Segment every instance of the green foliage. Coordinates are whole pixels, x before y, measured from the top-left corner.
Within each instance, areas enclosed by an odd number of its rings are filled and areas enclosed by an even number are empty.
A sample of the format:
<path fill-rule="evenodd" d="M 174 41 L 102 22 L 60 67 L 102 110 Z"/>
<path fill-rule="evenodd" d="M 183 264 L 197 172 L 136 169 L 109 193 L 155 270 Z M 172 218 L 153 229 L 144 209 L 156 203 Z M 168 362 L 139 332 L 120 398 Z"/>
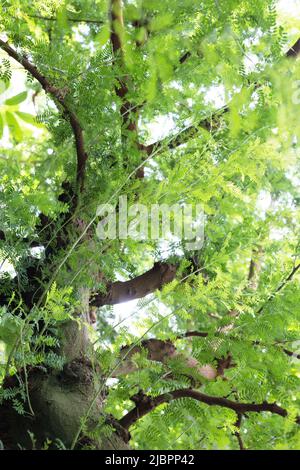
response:
<path fill-rule="evenodd" d="M 27 93 L 28 92 L 24 91 L 6 99 L 1 103 L 0 108 L 0 139 L 3 135 L 3 131 L 6 123 L 9 129 L 11 138 L 18 142 L 22 141 L 23 135 L 23 131 L 26 136 L 26 128 L 22 131 L 22 122 L 26 122 L 32 126 L 36 126 L 38 125 L 33 115 L 23 112 L 19 110 L 19 105 L 25 101 L 27 97 Z M 7 77 L 0 74 L 0 78 L 4 80 L 0 82 L 0 83 L 4 85 L 0 86 L 0 93 L 5 92 L 8 86 L 8 82 Z"/>
<path fill-rule="evenodd" d="M 0 209 L 0 228 L 6 239 L 0 237 L 0 302 L 1 381 L 5 374 L 16 377 L 33 367 L 61 371 L 65 360 L 59 353 L 59 329 L 64 322 L 75 318 L 79 309 L 81 288 L 104 293 L 107 283 L 140 275 L 162 259 L 177 264 L 177 278 L 161 291 L 140 300 L 136 307 L 100 307 L 96 331 L 91 332 L 96 359 L 108 384 L 104 412 L 119 419 L 134 406 L 129 397 L 141 390 L 152 397 L 178 388 L 195 387 L 208 394 L 248 402 L 278 402 L 288 410 L 288 418 L 256 412 L 242 421 L 241 435 L 248 449 L 300 449 L 300 435 L 294 420 L 299 411 L 300 361 L 284 352 L 299 350 L 300 314 L 299 273 L 287 278 L 299 261 L 300 198 L 299 183 L 299 60 L 284 58 L 300 19 L 283 21 L 273 0 L 239 1 L 150 0 L 125 2 L 122 65 L 112 54 L 107 2 L 96 0 L 22 0 L 6 0 L 0 4 L 1 33 L 6 34 L 18 53 L 25 54 L 61 93 L 83 129 L 88 157 L 85 186 L 77 212 L 70 215 L 73 202 L 63 196 L 62 183 L 75 188 L 77 161 L 72 129 L 60 101 L 47 94 L 36 81 L 2 51 L 0 59 Z M 130 431 L 133 449 L 237 449 L 235 412 L 207 405 L 186 398 L 163 404 L 137 422 Z M 96 234 L 96 207 L 107 202 L 116 204 L 119 194 L 127 194 L 128 204 L 202 204 L 206 218 L 204 247 L 190 252 L 182 240 L 98 240 Z M 145 349 L 131 357 L 134 371 L 112 380 L 121 348 L 154 337 L 163 340 L 172 340 L 181 354 L 162 364 L 148 359 Z M 150 158 L 136 148 L 135 138 L 124 124 L 124 104 L 116 92 L 120 87 L 120 78 L 126 81 L 130 118 L 137 112 L 139 143 L 147 145 L 165 136 L 169 142 L 191 125 L 199 128 L 184 144 L 158 151 Z M 211 383 L 186 366 L 185 359 L 192 356 L 201 365 L 216 365 L 230 353 L 234 365 Z M 10 400 L 17 411 L 24 414 L 27 395 L 25 384 L 21 380 L 19 388 L 0 389 L 0 402 Z M 94 431 L 85 431 L 90 438 L 109 437 L 114 431 L 103 416 Z M 33 302 L 29 306 L 22 302 L 22 294 L 29 292 L 34 284 Z M 207 332 L 205 337 L 179 338 L 185 331 Z M 145 178 L 129 177 L 143 161 Z M 253 279 L 248 279 L 251 260 L 260 265 Z M 62 238 L 57 237 L 67 217 L 72 220 Z M 39 240 L 40 253 L 35 254 L 32 243 Z M 21 73 L 23 90 L 16 84 Z M 41 213 L 49 222 L 41 226 Z M 210 126 L 198 125 L 206 119 Z M 45 442 L 45 450 L 53 444 Z"/>

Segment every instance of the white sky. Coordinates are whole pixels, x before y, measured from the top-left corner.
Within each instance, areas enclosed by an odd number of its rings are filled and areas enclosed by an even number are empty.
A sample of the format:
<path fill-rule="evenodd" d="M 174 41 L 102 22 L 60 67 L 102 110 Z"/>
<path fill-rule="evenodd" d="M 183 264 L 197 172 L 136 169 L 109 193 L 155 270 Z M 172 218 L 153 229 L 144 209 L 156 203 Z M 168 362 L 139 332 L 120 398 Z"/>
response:
<path fill-rule="evenodd" d="M 285 14 L 297 17 L 299 15 L 300 18 L 300 0 L 279 0 L 277 6 L 278 10 L 281 14 Z"/>

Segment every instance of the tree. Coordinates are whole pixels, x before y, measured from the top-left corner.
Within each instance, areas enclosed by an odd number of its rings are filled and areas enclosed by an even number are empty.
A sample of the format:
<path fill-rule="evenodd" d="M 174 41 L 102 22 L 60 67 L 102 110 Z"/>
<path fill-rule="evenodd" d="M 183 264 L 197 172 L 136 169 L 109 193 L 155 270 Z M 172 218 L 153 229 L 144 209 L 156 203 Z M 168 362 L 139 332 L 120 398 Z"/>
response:
<path fill-rule="evenodd" d="M 24 1 L 6 0 L 1 3 L 1 85 L 0 128 L 3 139 L 0 164 L 1 180 L 1 216 L 0 339 L 3 346 L 0 397 L 0 439 L 4 448 L 191 449 L 299 449 L 299 307 L 299 160 L 298 77 L 300 42 L 293 35 L 293 25 L 282 20 L 273 1 L 196 1 L 120 0 Z M 193 246 L 178 236 L 162 242 L 159 238 L 99 237 L 99 222 L 108 222 L 99 208 L 115 207 L 116 222 L 121 219 L 120 196 L 126 196 L 128 205 L 201 206 L 205 215 L 204 244 Z M 131 328 L 125 328 L 125 313 L 119 325 L 113 306 L 134 299 L 138 305 L 131 313 Z M 22 91 L 16 92 L 15 73 L 27 74 Z"/>

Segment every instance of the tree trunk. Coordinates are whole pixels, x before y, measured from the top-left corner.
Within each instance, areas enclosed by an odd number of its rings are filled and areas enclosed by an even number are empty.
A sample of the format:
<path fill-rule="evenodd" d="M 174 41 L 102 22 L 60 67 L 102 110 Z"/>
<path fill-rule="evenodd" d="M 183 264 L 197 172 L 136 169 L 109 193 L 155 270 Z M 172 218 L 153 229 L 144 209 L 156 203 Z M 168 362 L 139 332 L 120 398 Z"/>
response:
<path fill-rule="evenodd" d="M 74 448 L 89 446 L 95 449 L 128 449 L 128 432 L 124 430 L 112 419 L 106 422 L 113 425 L 115 429 L 109 436 L 101 437 L 100 418 L 104 416 L 102 412 L 105 399 L 106 389 L 99 365 L 93 363 L 92 350 L 88 335 L 87 327 L 80 324 L 76 321 L 69 321 L 62 325 L 60 332 L 61 340 L 59 354 L 65 358 L 65 364 L 62 371 L 44 369 L 40 367 L 36 367 L 27 371 L 27 379 L 30 402 L 34 415 L 29 412 L 30 406 L 26 406 L 26 415 L 22 415 L 16 412 L 10 400 L 5 400 L 0 407 L 0 438 L 5 449 L 23 449 L 42 448 L 48 441 L 51 449 L 62 443 L 66 449 L 71 448 L 82 423 L 82 419 L 88 416 Z M 19 383 L 17 377 L 6 377 L 3 385 L 4 389 L 18 387 Z M 95 431 L 98 425 L 97 437 L 91 439 L 88 435 L 90 431 Z M 25 380 L 23 371 L 19 375 Z"/>
<path fill-rule="evenodd" d="M 99 386 L 95 384 L 93 378 L 94 374 L 90 364 L 78 360 L 68 364 L 67 370 L 59 374 L 44 374 L 35 370 L 29 377 L 29 385 L 31 406 L 34 411 L 34 416 L 23 416 L 17 413 L 9 402 L 0 407 L 0 436 L 5 449 L 22 449 L 42 448 L 47 441 L 51 441 L 50 448 L 55 448 L 61 440 L 66 449 L 70 448 L 81 424 L 81 420 L 86 414 Z M 92 439 L 85 435 L 83 431 L 74 448 L 81 448 L 85 445 L 98 449 L 125 449 L 129 448 L 120 433 L 114 432 L 109 437 Z M 95 429 L 101 415 L 104 397 L 100 396 L 96 401 L 89 415 L 87 426 L 89 431 Z"/>

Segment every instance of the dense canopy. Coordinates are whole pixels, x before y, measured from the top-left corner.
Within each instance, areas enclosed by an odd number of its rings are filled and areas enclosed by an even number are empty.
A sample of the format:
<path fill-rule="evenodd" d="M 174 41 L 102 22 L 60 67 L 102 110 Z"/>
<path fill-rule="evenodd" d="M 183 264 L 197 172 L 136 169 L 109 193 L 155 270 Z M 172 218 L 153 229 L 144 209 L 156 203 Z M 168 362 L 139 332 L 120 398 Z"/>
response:
<path fill-rule="evenodd" d="M 300 11 L 296 4 L 269 0 L 180 0 L 2 0 L 0 7 L 0 266 L 0 443 L 4 448 L 231 449 L 300 449 L 300 306 L 300 152 L 299 148 L 300 64 Z M 139 204 L 147 208 L 150 223 L 153 205 L 202 207 L 205 220 L 202 244 L 194 246 L 170 232 L 164 237 L 99 237 L 99 221 L 105 222 L 99 205 L 115 206 L 117 221 L 121 216 L 119 196 L 126 196 L 128 206 Z"/>

